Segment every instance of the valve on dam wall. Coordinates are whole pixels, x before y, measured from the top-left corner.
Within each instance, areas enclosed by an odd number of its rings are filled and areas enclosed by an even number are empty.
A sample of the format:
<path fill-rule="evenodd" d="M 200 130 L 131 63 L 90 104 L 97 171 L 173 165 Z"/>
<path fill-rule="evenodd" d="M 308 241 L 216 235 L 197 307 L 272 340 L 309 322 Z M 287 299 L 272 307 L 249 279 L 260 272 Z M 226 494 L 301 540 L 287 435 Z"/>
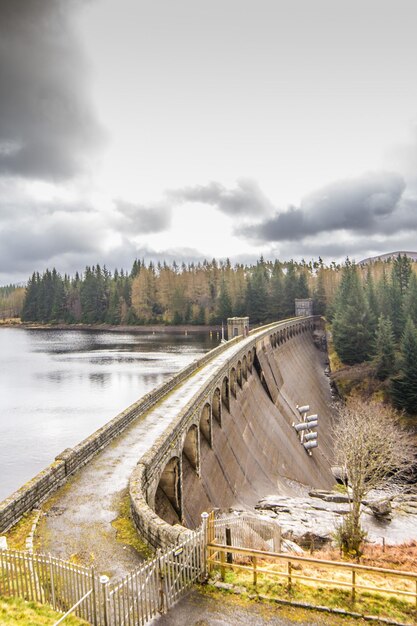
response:
<path fill-rule="evenodd" d="M 307 450 L 318 447 L 318 443 L 317 440 L 312 440 L 314 441 L 308 441 L 304 443 L 303 444 L 304 448 Z"/>
<path fill-rule="evenodd" d="M 293 426 L 300 438 L 300 442 L 309 455 L 312 455 L 311 449 L 318 448 L 317 433 L 311 429 L 318 427 L 318 414 L 306 415 L 310 409 L 310 405 L 303 405 L 301 406 L 295 405 L 301 417 L 302 421 L 298 423 L 293 423 Z"/>

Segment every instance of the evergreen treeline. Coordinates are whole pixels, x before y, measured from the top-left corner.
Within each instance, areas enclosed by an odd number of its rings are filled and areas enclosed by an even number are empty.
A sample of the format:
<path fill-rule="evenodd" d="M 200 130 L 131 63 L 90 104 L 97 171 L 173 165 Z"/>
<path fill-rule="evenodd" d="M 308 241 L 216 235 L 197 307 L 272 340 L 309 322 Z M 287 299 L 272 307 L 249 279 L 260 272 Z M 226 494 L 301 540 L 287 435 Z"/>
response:
<path fill-rule="evenodd" d="M 413 269 L 413 263 L 408 257 L 399 255 L 393 262 L 360 268 L 348 260 L 342 269 L 340 283 L 328 312 L 332 322 L 332 331 L 335 350 L 343 363 L 351 365 L 367 361 L 372 362 L 375 368 L 375 375 L 381 380 L 386 380 L 395 407 L 413 414 L 417 413 L 417 277 Z"/>
<path fill-rule="evenodd" d="M 100 324 L 214 324 L 233 316 L 249 315 L 252 325 L 294 316 L 294 298 L 313 297 L 315 314 L 325 315 L 331 322 L 335 349 L 343 363 L 350 365 L 367 361 L 373 363 L 376 377 L 388 384 L 395 406 L 417 414 L 417 264 L 400 254 L 396 259 L 357 266 L 348 260 L 342 267 L 334 262 L 326 267 L 320 258 L 315 263 L 266 261 L 262 258 L 251 266 L 215 261 L 184 265 L 160 263 L 156 265 L 135 260 L 130 272 L 116 270 L 112 273 L 99 265 L 86 268 L 83 275 L 61 276 L 55 269 L 33 274 L 28 282 L 22 307 L 23 290 L 11 286 L 0 291 L 0 302 L 11 298 L 20 303 L 21 319 L 25 321 Z"/>
<path fill-rule="evenodd" d="M 310 296 L 309 282 L 314 266 L 294 263 L 266 262 L 261 258 L 255 265 L 247 267 L 241 264 L 232 266 L 229 261 L 221 262 L 213 261 L 187 265 L 147 264 L 135 259 L 130 273 L 116 270 L 112 273 L 98 265 L 86 268 L 83 275 L 61 276 L 55 269 L 46 271 L 41 275 L 35 271 L 28 282 L 21 316 L 24 321 L 77 323 L 142 324 L 203 324 L 218 323 L 230 316 L 250 315 L 251 323 L 262 323 L 294 315 L 294 299 Z M 318 293 L 317 312 L 324 312 L 325 295 L 323 290 L 321 301 Z"/>

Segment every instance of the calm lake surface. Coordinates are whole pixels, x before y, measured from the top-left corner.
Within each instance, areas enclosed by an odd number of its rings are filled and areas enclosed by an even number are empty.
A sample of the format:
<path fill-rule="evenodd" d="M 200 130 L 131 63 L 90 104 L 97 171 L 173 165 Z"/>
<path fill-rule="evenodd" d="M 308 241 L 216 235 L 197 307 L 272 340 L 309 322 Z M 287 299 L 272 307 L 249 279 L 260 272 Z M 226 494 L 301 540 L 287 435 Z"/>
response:
<path fill-rule="evenodd" d="M 163 333 L 152 334 L 64 330 L 31 330 L 4 328 L 0 330 L 0 501 L 6 497 L 54 460 L 55 456 L 66 448 L 75 445 L 143 395 L 218 343 L 217 338 L 210 339 L 209 333 L 184 335 Z"/>

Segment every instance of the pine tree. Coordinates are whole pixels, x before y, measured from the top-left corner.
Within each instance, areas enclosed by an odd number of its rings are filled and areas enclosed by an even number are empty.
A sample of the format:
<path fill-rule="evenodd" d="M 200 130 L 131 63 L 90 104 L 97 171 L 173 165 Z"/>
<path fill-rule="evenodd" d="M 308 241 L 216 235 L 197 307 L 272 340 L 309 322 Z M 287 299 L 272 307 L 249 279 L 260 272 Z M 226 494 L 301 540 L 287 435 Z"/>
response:
<path fill-rule="evenodd" d="M 397 278 L 402 296 L 404 295 L 408 287 L 408 285 L 412 271 L 410 258 L 405 255 L 399 254 L 393 263 L 392 274 Z"/>
<path fill-rule="evenodd" d="M 400 339 L 404 330 L 405 320 L 403 306 L 403 299 L 400 281 L 397 273 L 393 271 L 391 275 L 391 281 L 389 285 L 389 294 L 390 318 L 392 323 L 394 335 L 397 340 L 401 340 Z"/>
<path fill-rule="evenodd" d="M 410 317 L 415 325 L 417 325 L 417 275 L 413 272 L 410 277 L 407 290 L 404 297 L 404 307 L 403 305 L 404 315 L 406 318 Z"/>
<path fill-rule="evenodd" d="M 290 317 L 294 316 L 295 312 L 295 299 L 297 296 L 297 278 L 294 261 L 291 261 L 288 265 L 286 274 L 284 280 L 284 317 Z"/>
<path fill-rule="evenodd" d="M 317 276 L 315 288 L 313 294 L 313 307 L 315 315 L 325 315 L 326 313 L 327 298 L 325 289 L 324 278 L 324 271 L 321 267 L 318 271 Z"/>
<path fill-rule="evenodd" d="M 359 279 L 356 266 L 347 260 L 342 273 L 342 278 L 336 298 L 335 311 L 332 327 L 334 345 L 339 358 L 345 363 L 349 365 L 362 362 L 368 359 L 371 351 L 371 337 L 369 309 L 362 286 Z"/>
<path fill-rule="evenodd" d="M 301 270 L 299 274 L 297 282 L 296 291 L 296 298 L 304 299 L 305 298 L 309 298 L 310 294 L 307 277 L 307 274 L 305 270 Z"/>
<path fill-rule="evenodd" d="M 282 319 L 284 316 L 284 282 L 283 280 L 284 276 L 282 271 L 281 264 L 277 261 L 275 261 L 272 272 L 270 283 L 270 305 L 269 318 L 274 321 Z"/>
<path fill-rule="evenodd" d="M 268 273 L 262 257 L 253 270 L 250 279 L 248 276 L 247 303 L 247 313 L 254 323 L 265 322 L 268 318 L 270 306 L 269 305 L 269 280 Z"/>
<path fill-rule="evenodd" d="M 410 317 L 406 323 L 400 346 L 401 352 L 399 366 L 400 371 L 398 375 L 392 379 L 391 389 L 394 405 L 398 408 L 403 409 L 409 413 L 413 414 L 417 414 L 417 331 Z"/>
<path fill-rule="evenodd" d="M 376 286 L 376 294 L 378 303 L 378 307 L 379 315 L 382 315 L 387 318 L 391 316 L 390 289 L 385 267 L 383 266 L 382 275 Z"/>
<path fill-rule="evenodd" d="M 379 318 L 376 334 L 375 345 L 375 352 L 374 363 L 376 371 L 376 375 L 380 380 L 384 380 L 393 374 L 395 367 L 395 346 L 394 337 L 392 329 L 392 325 L 390 320 L 381 315 Z"/>
<path fill-rule="evenodd" d="M 370 330 L 372 334 L 375 334 L 380 313 L 379 309 L 378 300 L 376 294 L 374 283 L 371 271 L 371 268 L 368 264 L 365 285 L 365 292 L 368 304 L 370 315 Z"/>
<path fill-rule="evenodd" d="M 218 297 L 216 309 L 217 319 L 218 322 L 225 321 L 227 320 L 227 318 L 232 316 L 232 305 L 231 300 L 228 289 L 226 283 L 225 278 L 223 277 L 220 284 L 219 296 Z"/>
<path fill-rule="evenodd" d="M 28 281 L 26 289 L 25 297 L 23 305 L 22 316 L 23 321 L 38 321 L 38 305 L 39 283 L 39 274 L 33 272 L 32 277 Z"/>

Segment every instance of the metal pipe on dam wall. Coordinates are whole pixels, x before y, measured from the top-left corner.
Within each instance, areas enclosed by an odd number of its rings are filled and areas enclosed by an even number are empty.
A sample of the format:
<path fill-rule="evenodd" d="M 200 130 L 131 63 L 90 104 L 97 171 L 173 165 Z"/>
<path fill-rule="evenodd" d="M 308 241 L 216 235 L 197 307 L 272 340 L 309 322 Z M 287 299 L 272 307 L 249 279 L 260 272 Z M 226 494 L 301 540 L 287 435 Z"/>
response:
<path fill-rule="evenodd" d="M 317 348 L 313 340 L 313 331 L 323 323 L 318 317 L 285 321 L 265 329 L 235 347 L 233 355 L 213 372 L 209 380 L 173 421 L 156 445 L 141 459 L 131 477 L 130 490 L 133 517 L 139 531 L 151 545 L 163 547 L 178 540 L 199 524 L 201 512 L 215 508 L 252 507 L 263 497 L 271 493 L 296 494 L 296 483 L 319 488 L 329 488 L 335 483 L 331 471 L 331 427 L 332 417 L 330 385 L 324 372 L 327 355 Z M 320 419 L 319 447 L 309 456 L 292 424 L 301 418 L 295 406 L 307 403 Z"/>

